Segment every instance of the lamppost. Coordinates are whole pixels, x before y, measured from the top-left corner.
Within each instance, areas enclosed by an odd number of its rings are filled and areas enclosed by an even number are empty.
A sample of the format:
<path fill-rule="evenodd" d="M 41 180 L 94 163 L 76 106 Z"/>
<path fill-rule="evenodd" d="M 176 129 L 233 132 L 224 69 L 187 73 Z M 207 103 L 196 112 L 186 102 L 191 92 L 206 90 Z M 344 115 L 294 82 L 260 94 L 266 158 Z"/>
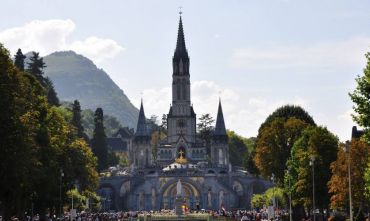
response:
<path fill-rule="evenodd" d="M 350 215 L 350 221 L 353 221 L 353 217 L 352 202 L 351 185 L 351 174 L 350 157 L 350 142 L 348 141 L 347 140 L 344 146 L 344 149 L 347 155 L 348 174 L 348 178 L 349 186 L 348 190 L 349 192 Z"/>
<path fill-rule="evenodd" d="M 60 185 L 59 194 L 60 210 L 60 215 L 62 215 L 62 180 L 64 176 L 64 173 L 62 169 L 60 171 Z"/>
<path fill-rule="evenodd" d="M 272 201 L 274 210 L 275 210 L 275 206 L 276 204 L 275 199 L 276 201 L 275 196 L 275 187 L 273 187 L 273 197 Z M 274 184 L 275 177 L 273 173 L 271 177 L 272 184 Z"/>
<path fill-rule="evenodd" d="M 292 193 L 291 186 L 291 174 L 290 167 L 287 172 L 288 172 L 288 176 L 289 188 L 289 221 L 290 221 L 294 220 L 292 218 L 292 196 L 291 191 Z"/>
<path fill-rule="evenodd" d="M 313 183 L 312 190 L 312 196 L 313 212 L 313 220 L 316 221 L 315 210 L 316 210 L 315 205 L 315 181 L 314 177 L 315 179 L 314 171 L 315 173 L 314 166 L 315 156 L 312 155 L 310 161 L 310 166 L 312 166 L 312 185 Z"/>
<path fill-rule="evenodd" d="M 101 198 L 101 199 L 103 203 L 102 211 L 106 211 L 106 198 L 105 197 Z"/>

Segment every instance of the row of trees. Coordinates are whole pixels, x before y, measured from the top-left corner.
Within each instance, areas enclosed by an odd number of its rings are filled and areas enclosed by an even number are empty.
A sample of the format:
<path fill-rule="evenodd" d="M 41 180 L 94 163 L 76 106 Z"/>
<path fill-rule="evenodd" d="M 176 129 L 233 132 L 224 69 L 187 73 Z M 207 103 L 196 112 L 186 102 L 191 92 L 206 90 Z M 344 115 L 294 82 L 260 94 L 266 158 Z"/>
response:
<path fill-rule="evenodd" d="M 73 113 L 73 120 L 69 120 L 64 111 L 59 105 L 59 101 L 51 81 L 43 75 L 44 62 L 37 53 L 33 53 L 27 68 L 25 68 L 25 57 L 19 49 L 16 55 L 14 64 L 8 52 L 0 43 L 0 126 L 0 210 L 4 212 L 4 220 L 10 220 L 10 216 L 15 215 L 22 217 L 26 212 L 30 213 L 32 208 L 34 212 L 41 214 L 52 213 L 59 213 L 63 206 L 67 206 L 69 201 L 67 193 L 74 189 L 86 197 L 91 198 L 90 202 L 94 203 L 93 199 L 97 199 L 95 193 L 98 183 L 98 173 L 96 172 L 97 160 L 81 133 L 81 128 L 75 124 L 79 117 Z"/>
<path fill-rule="evenodd" d="M 264 177 L 272 180 L 276 186 L 284 189 L 286 198 L 291 193 L 296 214 L 303 215 L 303 208 L 312 208 L 313 204 L 312 192 L 313 186 L 313 178 L 315 181 L 315 201 L 316 207 L 322 211 L 329 208 L 344 211 L 348 208 L 348 162 L 351 167 L 353 205 L 355 209 L 355 217 L 360 218 L 365 210 L 369 205 L 369 186 L 367 171 L 370 171 L 370 146 L 360 139 L 353 139 L 349 147 L 349 155 L 345 151 L 344 144 L 339 142 L 337 137 L 324 127 L 317 126 L 304 121 L 295 116 L 285 118 L 277 114 L 283 109 L 292 109 L 301 110 L 301 114 L 307 114 L 300 107 L 288 106 L 284 106 L 271 115 L 278 115 L 270 124 L 266 124 L 261 128 L 256 141 L 256 151 L 253 159 L 258 170 L 257 171 Z M 261 195 L 256 195 L 254 201 L 260 199 Z M 263 201 L 267 204 L 272 201 Z"/>
<path fill-rule="evenodd" d="M 317 125 L 309 114 L 299 106 L 283 106 L 271 114 L 261 126 L 256 141 L 255 152 L 251 153 L 256 170 L 251 172 L 260 173 L 263 177 L 271 179 L 277 187 L 283 188 L 286 196 L 291 194 L 296 211 L 303 211 L 303 208 L 312 208 L 313 204 L 312 190 L 314 178 L 315 184 L 315 207 L 321 210 L 332 208 L 338 210 L 348 210 L 348 163 L 351 167 L 352 189 L 352 194 L 355 218 L 360 221 L 365 208 L 369 208 L 370 196 L 370 112 L 370 53 L 366 55 L 368 62 L 363 76 L 357 78 L 358 85 L 355 91 L 349 95 L 355 104 L 354 109 L 357 114 L 353 116 L 355 121 L 361 126 L 365 128 L 365 135 L 361 138 L 353 138 L 349 144 L 348 154 L 345 150 L 345 144 L 339 142 L 338 138 L 324 127 Z M 260 202 L 261 196 L 256 194 L 254 201 Z M 253 166 L 253 162 L 248 164 Z"/>

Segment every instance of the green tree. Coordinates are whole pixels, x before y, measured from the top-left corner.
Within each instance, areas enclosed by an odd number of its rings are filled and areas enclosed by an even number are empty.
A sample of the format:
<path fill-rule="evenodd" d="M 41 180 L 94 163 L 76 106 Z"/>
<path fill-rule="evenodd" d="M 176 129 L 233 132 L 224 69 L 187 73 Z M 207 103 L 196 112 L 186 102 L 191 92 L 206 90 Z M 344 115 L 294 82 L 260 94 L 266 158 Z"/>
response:
<path fill-rule="evenodd" d="M 261 125 L 259 129 L 259 131 L 265 126 L 267 126 L 272 123 L 274 119 L 279 118 L 281 118 L 285 120 L 285 121 L 293 117 L 302 121 L 310 125 L 316 125 L 313 119 L 302 107 L 294 105 L 285 105 L 277 109 L 271 114 L 267 117 L 265 121 Z"/>
<path fill-rule="evenodd" d="M 151 135 L 151 143 L 150 141 L 152 152 L 153 158 L 155 159 L 157 158 L 157 154 L 159 143 L 162 140 L 166 137 L 166 134 L 160 130 L 156 130 L 158 131 L 154 131 Z"/>
<path fill-rule="evenodd" d="M 94 153 L 98 160 L 98 171 L 101 171 L 108 168 L 108 150 L 106 140 L 106 135 L 104 129 L 104 125 L 103 121 L 104 119 L 103 112 L 102 108 L 97 108 L 95 112 L 95 116 L 94 121 L 95 126 L 92 141 L 92 149 Z"/>
<path fill-rule="evenodd" d="M 355 90 L 351 93 L 349 95 L 354 104 L 353 108 L 356 114 L 352 115 L 354 121 L 364 128 L 366 132 L 364 137 L 367 143 L 370 144 L 370 88 L 370 51 L 365 55 L 367 60 L 367 64 L 363 71 L 365 75 L 356 77 L 357 86 Z"/>
<path fill-rule="evenodd" d="M 154 115 L 151 115 L 150 119 L 147 119 L 147 125 L 149 132 L 149 133 L 153 133 L 154 131 L 158 131 L 158 130 L 160 126 L 158 124 L 158 116 Z"/>
<path fill-rule="evenodd" d="M 210 153 L 210 144 L 212 136 L 212 131 L 213 133 L 214 128 L 213 124 L 215 120 L 213 119 L 211 115 L 207 113 L 208 114 L 204 114 L 199 117 L 199 123 L 197 124 L 198 128 L 198 133 L 201 139 L 205 140 L 207 149 L 207 153 Z"/>
<path fill-rule="evenodd" d="M 256 153 L 254 149 L 248 156 L 248 157 L 244 159 L 244 166 L 250 174 L 251 174 L 257 177 L 261 174 L 260 173 L 256 165 L 254 160 L 253 160 L 255 156 Z"/>
<path fill-rule="evenodd" d="M 161 121 L 160 130 L 166 134 L 167 134 L 167 116 L 168 115 L 164 114 L 163 113 Z"/>
<path fill-rule="evenodd" d="M 30 58 L 30 62 L 28 63 L 28 67 L 27 71 L 31 74 L 36 77 L 40 84 L 45 87 L 46 86 L 46 82 L 44 77 L 43 74 L 44 74 L 43 69 L 46 67 L 45 62 L 44 62 L 42 57 L 40 57 L 38 52 L 32 52 L 32 56 Z"/>
<path fill-rule="evenodd" d="M 21 71 L 24 71 L 24 63 L 26 56 L 24 55 L 23 54 L 21 50 L 22 49 L 18 49 L 18 50 L 15 56 L 14 57 L 14 63 L 17 68 Z"/>
<path fill-rule="evenodd" d="M 266 206 L 273 205 L 275 201 L 275 206 L 277 206 L 281 208 L 287 207 L 286 195 L 283 188 L 271 187 L 262 194 L 255 194 L 252 196 L 251 203 L 254 208 L 262 208 Z"/>
<path fill-rule="evenodd" d="M 73 183 L 77 180 L 83 191 L 94 191 L 98 183 L 98 176 L 95 170 L 96 160 L 86 142 L 76 137 L 71 125 L 65 119 L 65 112 L 61 112 L 60 108 L 48 106 L 45 90 L 35 76 L 22 72 L 13 64 L 7 51 L 0 45 L 0 103 L 0 122 L 4 129 L 0 130 L 0 200 L 5 220 L 9 220 L 10 215 L 16 214 L 20 217 L 24 215 L 24 211 L 33 203 L 35 212 L 44 215 L 48 209 L 51 213 L 57 212 L 52 209 L 59 207 L 59 197 L 60 171 L 64 171 L 65 175 L 62 186 L 63 194 L 72 187 Z"/>
<path fill-rule="evenodd" d="M 259 132 L 256 142 L 256 146 L 254 158 L 254 162 L 262 176 L 267 178 L 272 176 L 273 173 L 276 179 L 276 183 L 278 186 L 282 186 L 284 182 L 285 171 L 287 168 L 286 163 L 290 156 L 291 149 L 295 141 L 300 137 L 302 132 L 308 125 L 307 123 L 299 119 L 294 118 L 290 118 L 286 120 L 282 118 L 276 118 L 268 126 L 264 126 Z"/>
<path fill-rule="evenodd" d="M 365 195 L 368 203 L 370 200 L 370 157 L 369 157 L 367 166 L 365 172 L 364 177 L 365 185 L 364 183 L 365 189 L 364 187 L 365 191 Z"/>
<path fill-rule="evenodd" d="M 329 191 L 332 195 L 330 201 L 331 207 L 338 210 L 348 209 L 349 202 L 348 191 L 348 163 L 350 163 L 351 171 L 351 180 L 352 202 L 355 213 L 355 218 L 360 217 L 360 213 L 364 212 L 365 208 L 369 205 L 369 198 L 366 197 L 366 168 L 369 161 L 370 153 L 370 146 L 359 139 L 352 139 L 352 140 L 349 146 L 349 156 L 344 149 L 344 144 L 341 144 L 337 154 L 337 160 L 331 164 L 331 169 L 332 175 L 328 183 Z"/>
<path fill-rule="evenodd" d="M 38 55 L 40 54 L 36 52 L 32 52 L 32 56 L 30 58 L 30 62 L 28 63 L 28 67 L 27 72 L 28 72 L 34 76 L 45 89 L 45 93 L 48 100 L 48 103 L 51 105 L 59 106 L 59 100 L 57 96 L 57 94 L 54 88 L 54 86 L 52 82 L 48 77 L 44 77 L 44 73 L 43 70 L 46 66 L 44 60 L 43 62 L 43 58 Z"/>
<path fill-rule="evenodd" d="M 266 196 L 263 194 L 253 194 L 251 201 L 251 204 L 253 208 L 262 208 L 268 204 L 267 201 Z"/>
<path fill-rule="evenodd" d="M 247 139 L 237 134 L 233 131 L 231 131 L 227 130 L 228 141 L 229 151 L 229 156 L 231 164 L 235 166 L 244 166 L 244 159 L 247 159 L 249 155 L 247 143 Z"/>
<path fill-rule="evenodd" d="M 32 194 L 35 169 L 38 163 L 37 148 L 35 141 L 35 136 L 38 129 L 38 119 L 43 115 L 44 107 L 44 101 L 42 97 L 36 95 L 43 91 L 42 88 L 33 77 L 25 74 L 15 67 L 10 58 L 9 52 L 0 44 L 0 120 L 1 129 L 0 134 L 0 197 L 1 205 L 0 209 L 3 213 L 4 220 L 10 220 L 11 215 L 21 213 L 25 208 Z M 36 84 L 31 84 L 36 81 Z"/>
<path fill-rule="evenodd" d="M 72 122 L 71 122 L 74 127 L 75 127 L 77 132 L 77 136 L 80 138 L 85 138 L 84 129 L 82 125 L 81 118 L 82 120 L 81 113 L 81 109 L 80 104 L 78 100 L 75 100 L 72 107 L 72 111 L 73 115 L 72 118 Z"/>
<path fill-rule="evenodd" d="M 82 124 L 84 131 L 87 136 L 87 137 L 91 138 L 93 137 L 94 127 L 94 111 L 93 111 L 89 109 L 81 110 Z M 123 127 L 117 119 L 118 118 L 113 117 L 109 115 L 104 115 L 104 129 L 107 137 L 111 137 L 115 135 L 118 130 Z"/>
<path fill-rule="evenodd" d="M 82 191 L 95 191 L 98 183 L 98 175 L 95 169 L 96 165 L 96 159 L 85 141 L 77 137 L 73 127 L 66 122 L 59 108 L 53 107 L 48 110 L 46 119 L 43 128 L 45 128 L 47 136 L 46 142 L 41 144 L 38 153 L 39 159 L 41 166 L 38 167 L 37 173 L 32 174 L 38 178 L 35 181 L 35 194 L 33 199 L 35 210 L 42 214 L 51 208 L 59 208 L 59 202 L 54 199 L 59 198 L 60 178 L 60 170 L 64 173 L 62 189 L 64 196 L 66 191 L 72 188 L 77 182 Z M 68 202 L 67 198 L 63 196 L 64 202 Z"/>
<path fill-rule="evenodd" d="M 279 207 L 280 208 L 286 208 L 287 206 L 287 198 L 283 188 L 273 187 L 272 187 L 267 190 L 266 190 L 264 194 L 266 197 L 266 201 L 269 205 L 273 205 L 274 204 L 273 202 L 275 201 L 275 206 Z"/>
<path fill-rule="evenodd" d="M 55 90 L 53 82 L 49 79 L 51 78 L 46 77 L 45 79 L 47 94 L 48 103 L 51 105 L 55 106 L 59 106 L 59 99 Z"/>
<path fill-rule="evenodd" d="M 338 148 L 338 138 L 330 132 L 324 127 L 318 127 L 310 126 L 304 130 L 301 136 L 293 145 L 291 159 L 286 163 L 290 169 L 291 181 L 293 185 L 293 190 L 292 192 L 295 204 L 302 204 L 307 208 L 312 208 L 312 184 L 314 178 L 315 184 L 316 207 L 322 209 L 328 209 L 330 196 L 327 184 L 332 174 L 330 168 L 331 163 L 336 160 Z M 312 166 L 310 166 L 310 162 L 314 157 L 314 161 L 313 165 L 315 175 L 313 179 Z M 288 182 L 284 184 L 288 187 Z"/>

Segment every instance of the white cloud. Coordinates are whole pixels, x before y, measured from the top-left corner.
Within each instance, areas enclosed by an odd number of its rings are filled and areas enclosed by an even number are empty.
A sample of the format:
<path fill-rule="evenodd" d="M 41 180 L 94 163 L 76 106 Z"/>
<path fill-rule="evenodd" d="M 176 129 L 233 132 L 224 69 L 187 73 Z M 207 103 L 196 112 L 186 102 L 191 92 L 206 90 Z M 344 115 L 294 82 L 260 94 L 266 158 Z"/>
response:
<path fill-rule="evenodd" d="M 125 49 L 113 40 L 101 38 L 94 36 L 89 37 L 83 40 L 68 41 L 71 34 L 76 28 L 76 24 L 70 19 L 63 20 L 57 19 L 53 19 L 51 20 L 34 20 L 22 26 L 7 29 L 0 32 L 0 42 L 13 53 L 19 48 L 21 48 L 23 52 L 34 51 L 38 51 L 42 55 L 46 55 L 55 51 L 68 50 L 73 50 L 86 56 L 96 62 L 100 62 L 107 59 L 112 58 Z"/>
<path fill-rule="evenodd" d="M 82 41 L 78 41 L 72 42 L 69 46 L 69 48 L 82 54 L 92 58 L 95 62 L 101 62 L 101 61 L 115 57 L 118 53 L 122 51 L 123 49 L 118 43 L 113 40 L 109 39 L 103 39 L 95 37 L 90 37 Z"/>
<path fill-rule="evenodd" d="M 216 118 L 220 91 L 221 93 L 222 105 L 224 113 L 225 121 L 227 128 L 235 131 L 245 136 L 256 136 L 259 126 L 266 118 L 270 114 L 277 108 L 285 104 L 294 104 L 307 108 L 309 103 L 300 97 L 293 97 L 290 99 L 276 101 L 272 101 L 262 97 L 253 97 L 243 96 L 236 91 L 222 86 L 212 81 L 196 81 L 192 83 L 192 100 L 195 111 L 199 116 L 205 113 L 209 113 Z M 171 87 L 166 87 L 164 88 L 154 88 L 143 91 L 144 108 L 147 117 L 154 115 L 160 116 L 164 114 L 168 113 L 171 101 Z M 138 107 L 140 103 L 140 98 L 138 97 L 132 101 Z"/>
<path fill-rule="evenodd" d="M 249 69 L 270 69 L 303 68 L 323 68 L 342 67 L 362 65 L 365 59 L 364 55 L 369 48 L 370 44 L 370 37 L 355 37 L 347 40 L 306 46 L 288 45 L 274 46 L 263 48 L 240 48 L 233 51 L 231 65 L 236 68 Z"/>

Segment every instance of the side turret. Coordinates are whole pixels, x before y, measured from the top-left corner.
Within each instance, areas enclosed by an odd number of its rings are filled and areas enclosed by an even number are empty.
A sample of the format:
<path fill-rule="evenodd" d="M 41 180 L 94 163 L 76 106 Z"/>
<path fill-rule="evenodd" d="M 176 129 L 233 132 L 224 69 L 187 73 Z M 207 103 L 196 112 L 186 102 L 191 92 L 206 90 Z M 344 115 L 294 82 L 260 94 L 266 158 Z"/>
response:
<path fill-rule="evenodd" d="M 132 145 L 132 150 L 130 154 L 131 165 L 136 168 L 144 168 L 152 165 L 153 164 L 153 160 L 150 142 L 151 141 L 151 137 L 148 128 L 145 115 L 143 106 L 143 102 L 141 100 L 141 103 L 138 120 L 137 126 Z"/>
<path fill-rule="evenodd" d="M 212 135 L 211 148 L 211 160 L 212 164 L 217 165 L 221 165 L 228 166 L 229 162 L 229 156 L 228 137 L 226 131 L 221 102 L 221 100 L 220 99 L 219 103 L 217 116 L 215 129 Z"/>

